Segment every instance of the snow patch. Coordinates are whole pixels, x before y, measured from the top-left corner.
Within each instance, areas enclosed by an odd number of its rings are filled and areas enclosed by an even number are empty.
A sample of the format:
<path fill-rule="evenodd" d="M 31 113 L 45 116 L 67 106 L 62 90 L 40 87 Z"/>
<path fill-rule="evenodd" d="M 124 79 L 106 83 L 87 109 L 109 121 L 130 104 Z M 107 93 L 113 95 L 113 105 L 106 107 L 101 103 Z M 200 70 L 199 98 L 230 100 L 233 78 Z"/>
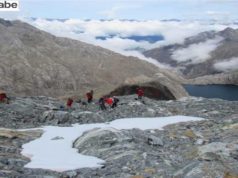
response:
<path fill-rule="evenodd" d="M 23 145 L 23 149 L 22 154 L 25 156 L 30 157 L 31 162 L 24 166 L 30 168 L 37 168 L 48 169 L 60 172 L 82 168 L 86 168 L 99 167 L 104 163 L 104 160 L 92 156 L 88 156 L 80 154 L 77 149 L 72 148 L 73 142 L 85 132 L 96 128 L 100 128 L 105 129 L 112 128 L 120 130 L 125 129 L 133 129 L 135 128 L 143 130 L 152 129 L 163 129 L 164 126 L 181 122 L 196 121 L 200 121 L 204 119 L 202 118 L 183 116 L 172 116 L 170 117 L 142 118 L 128 118 L 115 120 L 111 122 L 107 123 L 97 124 L 84 124 L 82 125 L 76 124 L 71 127 L 64 127 L 48 126 L 41 128 L 44 132 L 42 136 L 35 140 Z M 60 138 L 65 138 L 63 139 L 51 140 L 55 137 Z"/>

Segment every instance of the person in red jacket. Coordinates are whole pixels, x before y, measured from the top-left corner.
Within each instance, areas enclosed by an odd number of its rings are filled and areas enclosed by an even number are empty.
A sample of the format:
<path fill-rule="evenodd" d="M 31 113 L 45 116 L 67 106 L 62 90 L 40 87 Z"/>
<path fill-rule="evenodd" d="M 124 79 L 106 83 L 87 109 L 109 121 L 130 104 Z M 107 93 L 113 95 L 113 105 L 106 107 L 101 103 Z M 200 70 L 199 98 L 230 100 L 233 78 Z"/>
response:
<path fill-rule="evenodd" d="M 86 96 L 88 103 L 91 103 L 93 99 L 93 90 L 89 91 L 91 92 L 86 93 Z"/>
<path fill-rule="evenodd" d="M 138 97 L 139 100 L 141 100 L 144 95 L 144 90 L 142 88 L 138 87 L 136 91 L 136 93 Z"/>
<path fill-rule="evenodd" d="M 112 106 L 114 101 L 112 97 L 107 98 L 105 99 L 105 103 L 110 106 Z"/>
<path fill-rule="evenodd" d="M 73 103 L 73 99 L 72 98 L 68 98 L 67 101 L 66 105 L 67 105 L 68 108 L 71 108 Z"/>
<path fill-rule="evenodd" d="M 8 104 L 9 103 L 9 99 L 4 91 L 0 91 L 0 103 L 7 103 Z"/>

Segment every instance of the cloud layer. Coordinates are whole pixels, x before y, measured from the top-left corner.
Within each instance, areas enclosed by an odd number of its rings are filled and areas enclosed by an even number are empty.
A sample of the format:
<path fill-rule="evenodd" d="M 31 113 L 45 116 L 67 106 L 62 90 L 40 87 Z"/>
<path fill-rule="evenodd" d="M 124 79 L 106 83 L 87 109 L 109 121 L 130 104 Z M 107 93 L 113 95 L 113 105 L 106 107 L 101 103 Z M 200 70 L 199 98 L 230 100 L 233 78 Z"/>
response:
<path fill-rule="evenodd" d="M 184 62 L 187 64 L 196 64 L 201 63 L 205 61 L 211 57 L 210 54 L 213 51 L 219 46 L 219 43 L 224 39 L 220 37 L 215 37 L 217 38 L 210 40 L 206 40 L 208 41 L 196 44 L 193 44 L 185 48 L 180 49 L 173 52 L 172 58 L 180 63 L 183 62 Z"/>
<path fill-rule="evenodd" d="M 215 69 L 222 72 L 238 71 L 238 57 L 233 57 L 235 58 L 225 59 L 221 62 L 214 64 Z"/>
<path fill-rule="evenodd" d="M 144 57 L 140 52 L 140 50 L 146 50 L 171 44 L 178 43 L 183 43 L 185 38 L 195 35 L 201 32 L 212 30 L 219 31 L 224 29 L 227 27 L 238 28 L 238 25 L 232 24 L 227 25 L 221 24 L 216 24 L 208 22 L 194 21 L 184 21 L 172 20 L 168 21 L 150 20 L 146 21 L 124 20 L 82 20 L 76 19 L 58 20 L 36 19 L 21 19 L 36 27 L 60 37 L 67 37 L 103 47 L 128 56 L 128 55 L 135 56 L 153 63 L 159 65 L 155 60 Z M 196 46 L 192 46 L 188 49 L 174 53 L 174 58 L 179 61 L 185 61 L 189 58 L 192 58 L 192 62 L 196 63 L 207 58 L 209 53 L 216 46 L 217 41 L 209 41 L 203 44 L 199 44 Z M 132 36 L 136 36 L 162 36 L 163 40 L 152 43 L 143 40 L 137 41 L 129 38 Z M 105 37 L 104 41 L 98 37 L 100 36 Z M 186 52 L 192 50 L 192 53 L 186 54 Z"/>

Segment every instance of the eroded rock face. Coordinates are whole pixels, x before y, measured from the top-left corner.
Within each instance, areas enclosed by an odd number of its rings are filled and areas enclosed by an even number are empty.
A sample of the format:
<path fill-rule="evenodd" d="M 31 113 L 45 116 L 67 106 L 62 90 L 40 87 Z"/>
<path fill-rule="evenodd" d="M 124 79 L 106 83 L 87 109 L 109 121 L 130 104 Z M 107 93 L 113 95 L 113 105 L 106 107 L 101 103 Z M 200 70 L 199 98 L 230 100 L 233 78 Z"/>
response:
<path fill-rule="evenodd" d="M 181 84 L 184 80 L 180 78 L 175 76 L 172 72 L 168 75 L 167 71 L 162 71 L 164 72 L 158 73 L 153 77 L 150 78 L 142 75 L 133 78 L 129 78 L 125 81 L 123 85 L 119 87 L 112 91 L 109 95 L 114 96 L 116 96 L 131 95 L 136 93 L 136 89 L 139 87 L 143 88 L 144 92 L 145 92 L 145 96 L 153 99 L 162 100 L 172 100 L 177 99 L 188 96 L 188 94 L 185 90 Z"/>
<path fill-rule="evenodd" d="M 73 145 L 80 153 L 97 157 L 105 160 L 104 164 L 101 168 L 91 169 L 87 168 L 59 173 L 53 171 L 40 169 L 28 169 L 23 167 L 31 160 L 20 154 L 22 145 L 41 136 L 41 132 L 12 130 L 0 129 L 0 177 L 78 177 L 82 178 L 99 177 L 107 178 L 116 177 L 128 178 L 137 177 L 195 178 L 205 177 L 212 178 L 216 177 L 227 178 L 238 176 L 238 151 L 237 142 L 238 134 L 237 130 L 238 126 L 238 101 L 226 101 L 218 99 L 190 98 L 185 98 L 175 101 L 158 101 L 144 98 L 144 103 L 134 99 L 136 95 L 128 96 L 119 97 L 120 102 L 117 108 L 108 110 L 103 112 L 99 110 L 98 105 L 93 103 L 85 107 L 75 104 L 72 109 L 62 111 L 58 109 L 63 103 L 52 98 L 43 97 L 13 98 L 8 106 L 0 103 L 1 127 L 16 128 L 38 127 L 45 125 L 68 126 L 73 123 L 80 123 L 82 124 L 100 122 L 106 122 L 121 118 L 142 117 L 157 117 L 177 115 L 182 115 L 202 117 L 207 120 L 196 122 L 188 122 L 166 126 L 163 130 L 149 130 L 143 131 L 138 129 L 126 130 L 117 130 L 112 128 L 91 130 L 85 133 L 80 137 L 76 139 Z M 57 122 L 62 118 L 66 118 L 63 123 Z M 57 140 L 62 138 L 56 136 L 52 139 Z M 43 116 L 47 116 L 44 121 Z M 27 119 L 28 122 L 22 122 Z"/>
<path fill-rule="evenodd" d="M 152 83 L 148 83 L 137 85 L 125 85 L 118 88 L 110 93 L 111 96 L 116 96 L 131 95 L 136 93 L 136 89 L 139 87 L 143 89 L 146 97 L 153 98 L 159 100 L 174 100 L 175 98 L 171 92 L 169 91 L 167 87 L 163 86 L 158 83 L 156 87 L 156 82 L 150 82 Z"/>

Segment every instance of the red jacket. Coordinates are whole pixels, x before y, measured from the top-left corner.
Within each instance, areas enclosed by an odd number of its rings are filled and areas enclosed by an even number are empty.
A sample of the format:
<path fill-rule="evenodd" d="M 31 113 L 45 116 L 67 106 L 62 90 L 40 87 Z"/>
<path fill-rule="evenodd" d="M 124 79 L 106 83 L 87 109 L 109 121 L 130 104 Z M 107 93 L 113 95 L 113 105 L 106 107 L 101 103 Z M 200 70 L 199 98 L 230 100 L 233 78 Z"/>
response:
<path fill-rule="evenodd" d="M 7 98 L 6 94 L 5 93 L 1 93 L 0 96 L 0 101 L 2 101 Z"/>
<path fill-rule="evenodd" d="M 140 96 L 144 96 L 144 93 L 143 88 L 142 90 L 141 88 L 137 90 L 137 95 Z"/>
<path fill-rule="evenodd" d="M 114 100 L 112 100 L 114 99 L 110 97 L 110 98 L 105 99 L 105 103 L 109 104 L 107 105 L 112 105 Z"/>
<path fill-rule="evenodd" d="M 86 93 L 87 100 L 88 99 L 92 99 L 93 97 L 91 92 L 90 92 Z"/>
<path fill-rule="evenodd" d="M 67 106 L 70 107 L 71 107 L 73 103 L 73 99 L 69 98 L 68 98 L 67 102 Z"/>

